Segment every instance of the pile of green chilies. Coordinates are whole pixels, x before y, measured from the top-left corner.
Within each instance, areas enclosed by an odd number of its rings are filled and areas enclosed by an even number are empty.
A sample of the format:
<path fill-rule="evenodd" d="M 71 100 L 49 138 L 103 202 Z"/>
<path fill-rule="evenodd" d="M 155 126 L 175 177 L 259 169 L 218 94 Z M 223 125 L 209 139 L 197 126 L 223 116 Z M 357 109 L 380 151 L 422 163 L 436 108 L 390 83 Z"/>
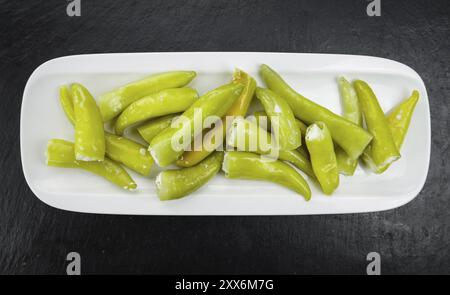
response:
<path fill-rule="evenodd" d="M 351 83 L 343 77 L 338 77 L 337 82 L 343 108 L 342 117 L 299 94 L 284 81 L 279 74 L 266 65 L 261 65 L 260 74 L 267 88 L 257 87 L 255 80 L 242 70 L 236 70 L 231 82 L 214 89 L 199 97 L 195 89 L 186 87 L 197 75 L 192 71 L 176 71 L 156 74 L 113 90 L 99 97 L 99 105 L 85 87 L 77 83 L 60 87 L 60 103 L 67 117 L 74 127 L 75 142 L 52 138 L 48 143 L 46 153 L 48 166 L 71 168 L 80 168 L 96 174 L 125 189 L 132 190 L 137 189 L 137 184 L 122 166 L 147 177 L 155 163 L 162 168 L 174 164 L 180 169 L 164 170 L 157 175 L 155 180 L 158 197 L 162 200 L 171 200 L 181 198 L 201 188 L 222 169 L 228 178 L 263 180 L 280 184 L 303 196 L 308 201 L 311 197 L 310 187 L 300 170 L 312 181 L 318 183 L 325 194 L 330 195 L 338 188 L 340 174 L 349 176 L 354 174 L 360 160 L 375 173 L 384 173 L 392 163 L 400 158 L 400 152 L 420 93 L 416 91 L 385 115 L 373 91 L 367 83 L 358 79 Z M 201 120 L 214 116 L 221 119 L 215 123 L 216 128 L 185 128 L 195 121 L 197 110 L 201 110 Z M 124 136 L 126 128 L 134 128 L 148 145 L 143 145 Z M 264 109 L 245 118 L 254 96 Z M 177 148 L 173 147 L 174 137 L 182 131 L 189 139 L 180 141 Z M 199 137 L 203 139 L 200 148 L 192 149 L 192 143 Z M 104 125 L 107 121 L 113 124 L 114 133 L 105 131 Z M 261 138 L 267 138 L 266 144 L 261 142 Z M 256 146 L 250 146 L 249 142 L 257 142 Z M 181 118 L 189 125 L 181 124 Z M 226 142 L 222 135 L 227 133 Z M 222 151 L 225 143 L 228 149 Z"/>

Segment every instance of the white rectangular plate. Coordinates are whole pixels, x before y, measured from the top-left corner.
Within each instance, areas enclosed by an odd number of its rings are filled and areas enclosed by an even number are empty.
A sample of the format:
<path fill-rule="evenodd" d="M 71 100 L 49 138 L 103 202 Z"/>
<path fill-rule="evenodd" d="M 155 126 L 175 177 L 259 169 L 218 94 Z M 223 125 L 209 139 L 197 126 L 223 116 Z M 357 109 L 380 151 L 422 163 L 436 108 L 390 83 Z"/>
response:
<path fill-rule="evenodd" d="M 27 183 L 39 199 L 51 206 L 65 210 L 95 213 L 161 215 L 265 215 L 354 213 L 384 210 L 398 207 L 412 200 L 422 189 L 428 172 L 431 138 L 429 104 L 426 90 L 423 82 L 417 73 L 406 65 L 387 59 L 363 56 L 318 54 L 270 53 L 193 52 L 189 53 L 154 53 L 102 54 L 71 56 L 50 60 L 36 69 L 29 79 L 24 91 L 21 116 L 21 153 L 23 169 Z M 191 85 L 201 93 L 228 82 L 235 67 L 241 68 L 256 78 L 259 85 L 263 85 L 258 74 L 258 66 L 263 63 L 268 64 L 280 73 L 290 85 L 305 96 L 337 113 L 341 112 L 339 95 L 335 79 L 338 75 L 366 80 L 373 88 L 385 112 L 410 95 L 413 89 L 420 91 L 420 99 L 411 122 L 410 129 L 401 152 L 402 158 L 394 164 L 384 174 L 376 175 L 359 167 L 353 177 L 341 176 L 340 186 L 331 197 L 325 195 L 312 183 L 312 199 L 308 203 L 300 196 L 281 186 L 266 182 L 227 179 L 220 174 L 198 191 L 180 200 L 160 202 L 155 193 L 154 176 L 146 178 L 130 172 L 138 184 L 138 190 L 134 192 L 124 191 L 96 176 L 82 170 L 47 167 L 44 154 L 48 139 L 55 138 L 73 140 L 73 128 L 65 117 L 58 100 L 58 86 L 78 81 L 85 85 L 95 97 L 118 86 L 153 73 L 174 70 L 196 70 L 198 75 Z"/>

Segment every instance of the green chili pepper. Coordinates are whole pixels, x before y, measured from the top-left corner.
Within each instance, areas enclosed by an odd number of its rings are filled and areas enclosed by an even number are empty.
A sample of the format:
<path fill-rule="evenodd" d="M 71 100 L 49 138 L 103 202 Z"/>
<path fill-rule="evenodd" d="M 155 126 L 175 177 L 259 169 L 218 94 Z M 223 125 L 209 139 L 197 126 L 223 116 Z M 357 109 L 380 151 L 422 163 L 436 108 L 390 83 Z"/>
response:
<path fill-rule="evenodd" d="M 396 146 L 387 120 L 383 111 L 380 106 L 376 97 L 369 85 L 365 82 L 357 79 L 353 84 L 356 90 L 367 128 L 369 132 L 373 135 L 373 140 L 364 152 L 362 158 L 375 173 L 380 173 L 385 170 L 388 165 L 400 158 L 400 155 Z"/>
<path fill-rule="evenodd" d="M 108 121 L 112 119 L 122 112 L 128 106 L 135 101 L 150 94 L 158 92 L 165 89 L 183 87 L 192 81 L 195 77 L 196 73 L 192 71 L 176 71 L 172 72 L 167 72 L 153 75 L 138 81 L 133 82 L 100 96 L 99 101 L 100 110 L 104 121 Z"/>
<path fill-rule="evenodd" d="M 309 152 L 313 170 L 324 193 L 330 195 L 332 194 L 339 184 L 339 176 L 333 142 L 329 131 L 325 123 L 321 122 L 317 122 L 310 125 L 307 130 L 305 138 L 306 144 Z"/>
<path fill-rule="evenodd" d="M 59 91 L 60 97 L 59 95 L 61 105 L 64 111 L 64 112 L 72 125 L 75 125 L 75 118 L 73 106 L 73 98 L 68 87 L 66 86 L 61 86 Z"/>
<path fill-rule="evenodd" d="M 142 125 L 137 127 L 137 130 L 140 136 L 148 143 L 150 143 L 153 138 L 162 131 L 170 126 L 174 118 L 175 118 L 180 115 L 179 113 L 177 114 L 171 114 L 150 120 L 149 122 L 145 123 Z"/>
<path fill-rule="evenodd" d="M 46 153 L 47 159 L 47 165 L 56 167 L 71 168 L 80 168 L 101 176 L 107 180 L 125 189 L 132 190 L 137 188 L 137 185 L 127 172 L 117 163 L 107 158 L 100 162 L 95 162 L 77 161 L 75 158 L 75 149 L 73 143 L 59 139 L 53 139 L 48 142 Z"/>
<path fill-rule="evenodd" d="M 184 111 L 191 106 L 198 97 L 198 95 L 196 91 L 190 88 L 174 88 L 172 89 L 168 89 L 149 95 L 138 100 L 129 105 L 119 116 L 115 124 L 115 133 L 121 136 L 126 128 L 134 124 L 153 118 Z"/>
<path fill-rule="evenodd" d="M 372 137 L 369 133 L 359 126 L 335 114 L 329 110 L 309 100 L 296 92 L 273 70 L 266 65 L 262 65 L 260 71 L 265 82 L 268 87 L 287 101 L 293 111 L 295 116 L 307 124 L 311 124 L 317 121 L 322 121 L 327 124 L 334 141 L 341 146 L 352 159 L 357 159 L 371 141 Z"/>
<path fill-rule="evenodd" d="M 301 150 L 293 150 L 289 151 L 285 150 L 280 150 L 279 153 L 279 160 L 285 161 L 290 163 L 292 164 L 299 169 L 304 172 L 310 177 L 313 179 L 317 178 L 316 177 L 313 171 L 310 160 L 309 161 L 308 156 L 301 152 Z"/>
<path fill-rule="evenodd" d="M 150 153 L 157 164 L 162 167 L 165 167 L 177 160 L 182 154 L 191 144 L 192 140 L 202 132 L 202 128 L 195 128 L 194 123 L 194 117 L 198 117 L 202 125 L 206 117 L 213 116 L 222 117 L 227 111 L 239 96 L 244 87 L 243 85 L 239 84 L 230 83 L 215 89 L 207 93 L 198 99 L 194 104 L 172 123 L 172 126 L 164 130 L 151 141 L 149 148 Z M 176 135 L 183 136 L 181 143 Z M 174 143 L 178 145 L 175 149 L 173 146 Z M 188 138 L 183 138 L 186 134 Z M 201 116 L 197 115 L 201 113 Z"/>
<path fill-rule="evenodd" d="M 303 138 L 306 133 L 307 128 L 308 126 L 304 123 L 298 119 L 296 119 L 296 124 L 298 128 L 301 132 L 302 136 L 303 136 Z"/>
<path fill-rule="evenodd" d="M 307 157 L 303 154 L 295 150 L 281 150 L 274 148 L 271 136 L 272 135 L 253 122 L 239 117 L 234 120 L 229 131 L 227 141 L 228 145 L 237 148 L 241 151 L 251 152 L 279 159 L 280 160 L 288 162 L 292 164 L 310 176 L 315 178 L 311 165 Z"/>
<path fill-rule="evenodd" d="M 345 175 L 349 176 L 353 175 L 356 169 L 358 162 L 358 160 L 354 160 L 347 155 L 344 150 L 343 150 L 337 145 L 335 145 L 335 152 L 338 169 L 339 173 Z"/>
<path fill-rule="evenodd" d="M 223 152 L 218 152 L 216 151 L 210 155 L 205 159 L 196 165 L 188 168 L 173 170 L 165 170 L 157 175 L 156 182 L 157 193 L 161 201 L 177 199 L 181 198 L 197 190 L 204 185 L 218 173 L 222 165 L 223 157 Z"/>
<path fill-rule="evenodd" d="M 122 137 L 106 132 L 105 133 L 105 152 L 108 157 L 143 175 L 148 175 L 154 162 L 147 150 L 144 146 L 126 138 Z M 69 120 L 72 122 L 72 117 L 75 121 L 72 98 L 68 95 L 67 87 L 65 91 L 61 86 L 61 103 L 66 114 Z"/>
<path fill-rule="evenodd" d="M 238 69 L 234 71 L 232 83 L 242 84 L 244 87 L 239 97 L 229 109 L 222 119 L 222 128 L 218 128 L 214 131 L 208 130 L 202 134 L 203 142 L 201 150 L 193 150 L 184 152 L 181 158 L 175 163 L 179 166 L 184 167 L 190 167 L 198 163 L 208 156 L 212 152 L 212 148 L 207 148 L 204 144 L 214 141 L 211 139 L 216 139 L 216 146 L 218 147 L 224 142 L 217 140 L 217 138 L 223 138 L 230 126 L 227 126 L 227 117 L 244 116 L 247 112 L 249 106 L 253 98 L 256 87 L 256 81 L 244 71 Z"/>
<path fill-rule="evenodd" d="M 403 101 L 399 104 L 387 115 L 387 119 L 391 132 L 393 136 L 394 142 L 398 150 L 400 150 L 408 130 L 409 126 L 414 110 L 419 98 L 419 92 L 416 90 L 414 90 L 411 96 L 407 99 Z M 381 168 L 380 173 L 385 171 L 390 165 L 384 167 L 386 168 Z"/>
<path fill-rule="evenodd" d="M 46 157 L 46 162 L 48 166 L 58 167 L 65 168 L 74 168 L 78 167 L 77 161 L 75 160 L 74 151 L 74 144 L 65 140 L 59 139 L 52 139 L 47 142 Z M 91 163 L 97 163 L 96 161 Z"/>
<path fill-rule="evenodd" d="M 106 148 L 106 155 L 113 160 L 118 162 L 135 171 L 145 176 L 149 174 L 154 162 L 147 150 L 145 146 L 123 137 L 118 136 L 107 132 L 105 132 Z"/>
<path fill-rule="evenodd" d="M 293 168 L 287 164 L 277 160 L 262 159 L 260 155 L 246 152 L 230 151 L 225 154 L 222 169 L 224 171 L 227 178 L 236 178 L 258 180 L 264 180 L 274 182 L 291 189 L 299 194 L 304 196 L 305 200 L 310 200 L 311 196 L 311 191 L 309 185 L 301 175 Z"/>
<path fill-rule="evenodd" d="M 105 151 L 105 147 L 104 128 L 100 112 L 95 100 L 86 88 L 79 84 L 73 84 L 72 89 L 75 123 L 75 156 L 77 160 L 84 161 L 101 161 L 104 159 Z"/>
<path fill-rule="evenodd" d="M 288 150 L 292 150 L 298 148 L 301 144 L 301 133 L 298 127 L 293 113 L 288 103 L 270 89 L 256 88 L 256 96 L 260 101 L 269 117 L 271 120 L 271 128 L 279 144 L 281 149 Z M 272 120 L 275 116 L 279 120 Z"/>
<path fill-rule="evenodd" d="M 342 102 L 343 110 L 343 117 L 356 124 L 359 126 L 362 126 L 362 115 L 358 100 L 357 94 L 351 83 L 343 77 L 338 77 L 337 81 L 338 81 L 339 90 Z"/>
<path fill-rule="evenodd" d="M 359 104 L 358 99 L 356 92 L 351 83 L 347 81 L 344 77 L 340 77 L 337 79 L 343 108 L 343 117 L 356 124 L 359 126 L 362 126 L 362 115 Z M 353 175 L 355 171 L 358 164 L 358 160 L 353 159 L 339 146 L 335 144 L 335 150 L 338 169 L 341 174 L 348 175 Z"/>
<path fill-rule="evenodd" d="M 409 98 L 403 101 L 399 104 L 387 115 L 387 119 L 396 147 L 400 150 L 402 146 L 409 127 L 410 122 L 416 105 L 419 99 L 419 92 L 416 90 L 414 90 Z"/>

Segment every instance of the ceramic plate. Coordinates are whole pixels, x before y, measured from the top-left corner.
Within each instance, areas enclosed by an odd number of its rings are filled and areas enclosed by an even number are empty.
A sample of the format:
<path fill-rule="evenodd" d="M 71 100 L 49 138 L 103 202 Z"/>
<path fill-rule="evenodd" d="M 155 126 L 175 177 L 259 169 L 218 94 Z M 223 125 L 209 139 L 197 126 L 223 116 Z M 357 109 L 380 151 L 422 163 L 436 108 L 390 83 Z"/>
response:
<path fill-rule="evenodd" d="M 408 66 L 388 59 L 364 56 L 344 55 L 283 53 L 253 53 L 193 52 L 189 53 L 153 53 L 101 54 L 70 56 L 50 60 L 36 69 L 28 80 L 23 96 L 21 118 L 21 155 L 24 174 L 28 184 L 36 196 L 48 205 L 62 209 L 81 212 L 119 214 L 164 215 L 273 215 L 354 213 L 384 210 L 401 206 L 416 197 L 424 185 L 428 171 L 431 139 L 429 103 L 424 83 L 418 74 Z M 325 196 L 318 187 L 312 185 L 312 199 L 308 203 L 300 196 L 283 187 L 266 182 L 226 179 L 223 174 L 219 175 L 198 191 L 180 200 L 160 202 L 155 193 L 154 177 L 142 177 L 130 171 L 139 188 L 134 192 L 124 191 L 96 176 L 82 170 L 47 167 L 44 154 L 48 139 L 55 138 L 73 140 L 73 128 L 65 117 L 58 100 L 58 86 L 78 81 L 85 85 L 95 97 L 116 87 L 154 73 L 173 70 L 195 70 L 198 76 L 190 85 L 202 93 L 230 81 L 234 67 L 241 68 L 256 78 L 259 84 L 263 85 L 258 75 L 258 66 L 263 63 L 268 64 L 282 75 L 288 83 L 305 96 L 337 113 L 341 113 L 340 101 L 336 80 L 337 75 L 343 75 L 349 79 L 364 79 L 373 87 L 383 109 L 387 111 L 402 100 L 408 97 L 413 89 L 420 91 L 420 98 L 410 125 L 410 129 L 401 151 L 402 158 L 379 176 L 359 167 L 353 177 L 341 176 L 340 186 L 332 196 Z"/>

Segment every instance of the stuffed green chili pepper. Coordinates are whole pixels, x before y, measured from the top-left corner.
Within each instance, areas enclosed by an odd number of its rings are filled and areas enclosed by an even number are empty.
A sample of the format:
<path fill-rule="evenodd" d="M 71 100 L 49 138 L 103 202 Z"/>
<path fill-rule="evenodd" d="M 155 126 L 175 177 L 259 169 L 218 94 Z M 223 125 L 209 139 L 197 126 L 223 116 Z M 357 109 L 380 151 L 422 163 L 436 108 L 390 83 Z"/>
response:
<path fill-rule="evenodd" d="M 325 123 L 329 129 L 334 141 L 341 146 L 348 155 L 353 159 L 357 159 L 362 153 L 372 139 L 372 135 L 359 126 L 335 114 L 329 110 L 315 103 L 304 97 L 295 91 L 273 70 L 266 65 L 262 65 L 260 69 L 262 77 L 268 88 L 276 93 L 288 102 L 295 116 L 307 124 L 311 124 L 317 121 L 321 121 Z"/>
<path fill-rule="evenodd" d="M 257 87 L 256 91 L 256 95 L 263 106 L 271 121 L 271 128 L 281 149 L 286 150 L 292 150 L 298 148 L 301 144 L 301 133 L 298 127 L 292 110 L 287 102 L 271 90 Z"/>
<path fill-rule="evenodd" d="M 389 127 L 393 136 L 394 142 L 398 150 L 400 151 L 407 133 L 409 126 L 414 110 L 419 98 L 419 92 L 416 90 L 414 90 L 411 96 L 399 104 L 387 115 L 387 119 Z M 380 172 L 384 172 L 391 165 L 387 165 L 386 167 L 381 169 Z"/>
<path fill-rule="evenodd" d="M 141 125 L 136 128 L 140 136 L 149 144 L 154 137 L 165 129 L 169 127 L 174 119 L 175 118 L 181 114 L 178 113 L 176 114 L 171 114 L 150 120 L 150 121 Z"/>
<path fill-rule="evenodd" d="M 274 149 L 271 134 L 251 121 L 239 117 L 234 120 L 228 133 L 227 142 L 228 145 L 236 148 L 241 151 L 251 152 L 289 162 L 304 172 L 309 176 L 315 178 L 311 165 L 307 157 L 303 154 L 295 150 L 284 150 Z"/>
<path fill-rule="evenodd" d="M 157 194 L 161 201 L 168 200 L 179 199 L 197 190 L 204 185 L 218 173 L 222 165 L 223 157 L 223 152 L 216 151 L 196 165 L 191 167 L 174 170 L 167 170 L 158 174 L 156 181 Z"/>
<path fill-rule="evenodd" d="M 198 95 L 196 91 L 190 88 L 175 88 L 171 89 L 167 89 L 144 97 L 130 104 L 119 116 L 115 124 L 115 133 L 121 136 L 126 128 L 137 123 L 145 121 L 145 120 L 184 111 L 190 107 L 198 97 Z"/>
<path fill-rule="evenodd" d="M 99 104 L 102 117 L 104 122 L 111 120 L 119 114 L 132 103 L 137 100 L 150 94 L 158 92 L 165 89 L 182 87 L 188 84 L 195 78 L 196 74 L 194 71 L 175 71 L 171 72 L 167 72 L 153 75 L 138 81 L 130 83 L 112 91 L 104 94 L 99 99 L 100 103 Z"/>
<path fill-rule="evenodd" d="M 175 163 L 181 167 L 189 167 L 195 165 L 212 153 L 213 149 L 207 148 L 206 143 L 208 144 L 215 139 L 224 137 L 229 127 L 229 123 L 232 117 L 241 116 L 245 115 L 252 100 L 256 87 L 256 82 L 252 77 L 242 70 L 236 69 L 233 75 L 232 83 L 241 84 L 245 86 L 238 98 L 230 108 L 222 119 L 222 128 L 218 128 L 214 131 L 207 130 L 209 131 L 203 135 L 203 142 L 201 150 L 193 150 L 184 152 L 180 159 Z M 216 147 L 222 145 L 223 141 L 217 140 Z"/>
<path fill-rule="evenodd" d="M 225 155 L 222 168 L 227 178 L 240 179 L 263 180 L 273 182 L 289 188 L 299 194 L 304 196 L 305 200 L 310 200 L 311 196 L 311 191 L 309 186 L 305 179 L 293 168 L 287 164 L 280 161 L 271 159 L 272 160 L 264 159 L 259 155 L 247 152 L 233 151 L 228 151 Z"/>
<path fill-rule="evenodd" d="M 338 186 L 339 184 L 339 176 L 333 142 L 329 131 L 325 123 L 321 122 L 317 122 L 310 125 L 307 130 L 305 137 L 306 144 L 308 149 L 313 170 L 322 189 L 325 194 L 331 195 Z"/>
<path fill-rule="evenodd" d="M 339 92 L 340 93 L 343 111 L 343 117 L 359 126 L 362 126 L 362 115 L 357 96 L 356 92 L 351 83 L 343 77 L 338 77 L 337 82 L 338 82 Z M 358 160 L 353 159 L 339 146 L 335 144 L 335 150 L 338 169 L 341 174 L 348 175 L 353 175 L 355 171 L 358 164 Z"/>
<path fill-rule="evenodd" d="M 380 173 L 385 170 L 387 166 L 401 157 L 396 146 L 387 120 L 383 111 L 380 106 L 376 97 L 369 85 L 365 82 L 357 79 L 353 84 L 357 92 L 358 98 L 368 131 L 373 135 L 373 139 L 369 146 L 367 147 L 362 156 L 363 161 L 376 173 Z"/>
<path fill-rule="evenodd" d="M 153 138 L 148 149 L 156 163 L 161 167 L 165 167 L 176 161 L 191 144 L 193 139 L 201 133 L 204 128 L 196 128 L 195 121 L 201 121 L 198 123 L 203 124 L 205 118 L 212 116 L 216 116 L 220 118 L 224 115 L 239 96 L 245 86 L 238 84 L 230 83 L 215 89 L 205 94 L 197 100 L 194 104 L 172 123 L 172 125 Z"/>
<path fill-rule="evenodd" d="M 59 139 L 53 139 L 48 142 L 46 151 L 47 161 L 47 165 L 55 167 L 70 168 L 80 168 L 100 176 L 120 187 L 124 189 L 131 190 L 136 189 L 137 185 L 127 172 L 127 171 L 114 161 L 107 158 L 100 162 L 95 162 L 77 161 L 75 158 L 75 149 L 73 143 Z"/>
<path fill-rule="evenodd" d="M 144 146 L 126 138 L 122 137 L 106 132 L 105 133 L 105 154 L 111 159 L 118 162 L 135 171 L 143 175 L 148 175 L 154 162 L 147 150 Z M 75 117 L 72 98 L 68 95 L 68 92 L 62 90 L 62 86 L 60 98 L 62 106 L 69 120 L 74 124 Z"/>
<path fill-rule="evenodd" d="M 106 132 L 105 131 L 106 149 L 106 154 L 110 159 L 114 160 L 135 171 L 145 176 L 149 174 L 154 162 L 149 153 L 146 147 L 129 139 Z"/>
<path fill-rule="evenodd" d="M 79 84 L 72 84 L 71 90 L 73 97 L 74 114 L 75 122 L 75 156 L 76 160 L 85 161 L 101 161 L 104 159 L 105 151 L 104 127 L 100 112 L 95 100 L 86 88 Z"/>

